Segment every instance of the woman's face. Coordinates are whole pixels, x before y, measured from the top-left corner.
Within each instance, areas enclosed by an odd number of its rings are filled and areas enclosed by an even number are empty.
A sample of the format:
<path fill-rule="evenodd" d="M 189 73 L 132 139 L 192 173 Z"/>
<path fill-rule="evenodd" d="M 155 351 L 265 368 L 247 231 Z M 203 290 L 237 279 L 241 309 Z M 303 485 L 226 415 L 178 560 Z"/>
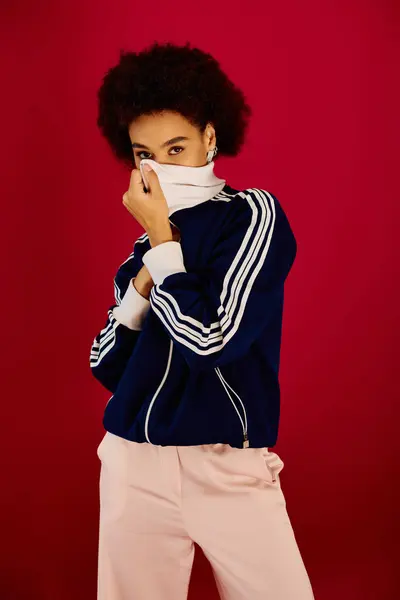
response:
<path fill-rule="evenodd" d="M 182 115 L 171 111 L 165 111 L 152 115 L 142 115 L 133 121 L 129 127 L 129 136 L 131 141 L 135 165 L 138 169 L 141 160 L 145 158 L 154 160 L 161 164 L 170 164 L 186 166 L 203 166 L 207 164 L 207 152 L 216 146 L 215 131 L 211 124 L 208 124 L 203 134 Z"/>

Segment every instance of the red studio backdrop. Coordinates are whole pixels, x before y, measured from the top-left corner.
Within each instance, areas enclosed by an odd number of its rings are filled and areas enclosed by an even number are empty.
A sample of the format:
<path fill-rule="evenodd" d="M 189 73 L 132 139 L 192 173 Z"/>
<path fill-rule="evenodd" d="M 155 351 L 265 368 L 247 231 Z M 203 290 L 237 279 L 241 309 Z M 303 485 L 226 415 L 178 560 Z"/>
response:
<path fill-rule="evenodd" d="M 398 285 L 399 125 L 398 109 L 399 3 L 382 0 L 349 0 L 264 2 L 168 3 L 94 2 L 13 1 L 0 6 L 2 78 L 2 236 L 2 399 L 0 597 L 5 600 L 96 600 L 99 460 L 95 451 L 104 434 L 101 416 L 110 394 L 92 377 L 89 367 L 90 345 L 105 321 L 105 311 L 113 297 L 113 275 L 142 230 L 122 204 L 122 194 L 128 189 L 129 173 L 115 161 L 96 127 L 96 91 L 106 70 L 117 62 L 119 49 L 140 50 L 154 41 L 189 42 L 215 55 L 228 75 L 243 89 L 254 111 L 243 152 L 236 159 L 217 159 L 215 172 L 235 188 L 259 187 L 275 193 L 287 213 L 298 242 L 298 256 L 286 284 L 281 356 L 281 422 L 276 450 L 286 464 L 280 478 L 298 543 L 318 600 L 394 600 L 399 596 L 394 557 L 399 542 L 394 534 L 397 514 L 399 391 L 395 362 L 398 357 Z M 188 599 L 218 599 L 211 570 L 198 546 Z"/>

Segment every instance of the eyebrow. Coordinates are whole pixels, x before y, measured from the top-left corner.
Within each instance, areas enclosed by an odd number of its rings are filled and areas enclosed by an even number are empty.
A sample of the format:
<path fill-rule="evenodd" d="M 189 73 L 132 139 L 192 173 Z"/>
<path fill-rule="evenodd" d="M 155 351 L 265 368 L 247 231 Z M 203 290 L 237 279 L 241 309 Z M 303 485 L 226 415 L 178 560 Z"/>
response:
<path fill-rule="evenodd" d="M 161 148 L 174 144 L 181 141 L 185 141 L 189 140 L 189 138 L 184 136 L 178 136 L 168 140 L 161 145 Z M 149 148 L 143 144 L 142 144 L 136 142 L 132 143 L 132 148 L 144 148 L 148 150 Z"/>

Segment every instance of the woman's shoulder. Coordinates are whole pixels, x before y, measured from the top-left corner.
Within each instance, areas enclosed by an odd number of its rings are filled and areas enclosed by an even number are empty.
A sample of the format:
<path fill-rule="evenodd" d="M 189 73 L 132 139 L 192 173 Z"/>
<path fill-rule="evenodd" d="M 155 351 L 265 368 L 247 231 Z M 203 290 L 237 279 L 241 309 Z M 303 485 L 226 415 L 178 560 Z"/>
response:
<path fill-rule="evenodd" d="M 244 189 L 236 189 L 230 186 L 225 186 L 227 209 L 227 217 L 234 218 L 256 218 L 257 214 L 261 216 L 275 213 L 282 210 L 280 203 L 276 195 L 268 189 L 253 187 L 248 187 Z"/>
<path fill-rule="evenodd" d="M 294 233 L 287 215 L 275 193 L 265 188 L 249 187 L 241 190 L 230 188 L 230 200 L 220 228 L 220 235 L 224 237 L 232 233 L 238 232 L 242 232 L 243 236 L 250 236 L 257 231 L 263 232 L 263 234 L 279 235 L 279 237 L 294 238 Z"/>

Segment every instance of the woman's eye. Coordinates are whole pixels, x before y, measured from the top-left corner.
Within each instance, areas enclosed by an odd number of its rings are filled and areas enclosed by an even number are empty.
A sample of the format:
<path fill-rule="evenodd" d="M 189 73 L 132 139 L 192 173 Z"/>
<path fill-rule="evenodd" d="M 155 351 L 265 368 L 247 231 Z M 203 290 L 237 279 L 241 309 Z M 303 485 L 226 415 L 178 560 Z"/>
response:
<path fill-rule="evenodd" d="M 182 150 L 185 148 L 177 146 L 176 147 L 172 147 L 171 150 L 178 149 L 178 150 Z"/>
<path fill-rule="evenodd" d="M 141 156 L 144 154 L 150 155 L 151 154 L 145 151 L 140 151 L 142 152 L 138 152 L 137 155 L 138 156 L 140 160 L 147 158 L 149 158 L 149 156 Z M 184 148 L 179 146 L 174 146 L 176 147 L 172 147 L 171 150 L 180 150 L 178 151 L 184 150 Z M 175 152 L 172 154 L 177 154 L 181 152 L 179 152 Z"/>
<path fill-rule="evenodd" d="M 144 154 L 150 154 L 145 152 L 146 151 L 142 151 L 138 153 L 137 152 L 137 156 L 141 159 L 147 158 L 149 157 L 144 157 L 140 155 Z"/>

